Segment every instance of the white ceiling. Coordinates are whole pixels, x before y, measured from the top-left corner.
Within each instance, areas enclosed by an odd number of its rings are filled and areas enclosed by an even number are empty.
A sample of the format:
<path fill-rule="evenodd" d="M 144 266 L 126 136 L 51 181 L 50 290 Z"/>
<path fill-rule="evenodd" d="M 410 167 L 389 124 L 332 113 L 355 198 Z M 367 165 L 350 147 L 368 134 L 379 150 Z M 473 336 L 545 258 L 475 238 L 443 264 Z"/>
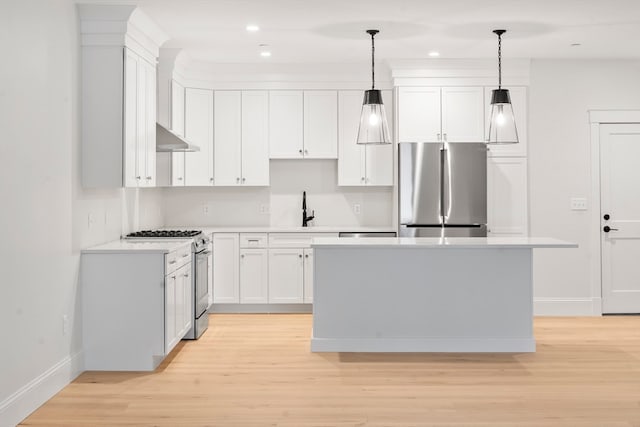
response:
<path fill-rule="evenodd" d="M 503 56 L 514 58 L 640 58 L 640 0 L 350 0 L 144 0 L 132 1 L 88 0 L 93 3 L 136 4 L 171 37 L 164 47 L 182 47 L 193 60 L 222 63 L 246 63 L 259 62 L 286 63 L 330 63 L 366 61 L 370 54 L 369 36 L 363 32 L 370 27 L 382 31 L 376 38 L 376 55 L 380 60 L 426 58 L 429 51 L 438 50 L 443 58 L 486 58 L 496 56 L 496 36 L 490 32 L 497 27 L 509 30 L 503 38 Z M 268 44 L 273 55 L 269 58 L 261 58 L 259 44 Z M 262 29 L 256 33 L 247 33 L 246 24 L 257 24 Z M 571 43 L 581 43 L 573 48 Z"/>

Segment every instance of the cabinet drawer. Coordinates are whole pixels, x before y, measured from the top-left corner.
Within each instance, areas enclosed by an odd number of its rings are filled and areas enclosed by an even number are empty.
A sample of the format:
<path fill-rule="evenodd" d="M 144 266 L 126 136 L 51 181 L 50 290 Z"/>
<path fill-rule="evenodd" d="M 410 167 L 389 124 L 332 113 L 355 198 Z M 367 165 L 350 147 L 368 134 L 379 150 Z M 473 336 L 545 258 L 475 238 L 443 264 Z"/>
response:
<path fill-rule="evenodd" d="M 268 239 L 266 233 L 240 233 L 240 248 L 267 248 Z"/>
<path fill-rule="evenodd" d="M 337 237 L 337 233 L 269 233 L 269 248 L 301 248 L 310 247 L 313 238 L 320 237 Z"/>
<path fill-rule="evenodd" d="M 192 245 L 188 244 L 166 254 L 165 259 L 165 276 L 172 272 L 181 267 L 187 263 L 191 262 L 191 246 Z"/>

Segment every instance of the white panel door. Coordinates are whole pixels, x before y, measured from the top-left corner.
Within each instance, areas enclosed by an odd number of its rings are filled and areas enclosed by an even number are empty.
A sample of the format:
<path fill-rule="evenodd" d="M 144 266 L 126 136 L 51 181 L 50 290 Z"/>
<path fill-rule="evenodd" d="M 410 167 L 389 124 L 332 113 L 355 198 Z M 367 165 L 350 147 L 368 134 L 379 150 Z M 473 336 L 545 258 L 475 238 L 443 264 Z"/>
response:
<path fill-rule="evenodd" d="M 393 144 L 387 145 L 367 145 L 365 153 L 366 174 L 365 181 L 367 185 L 380 186 L 393 186 L 393 173 L 394 169 L 393 154 Z M 384 105 L 390 133 L 393 137 L 393 99 L 391 91 L 387 90 L 382 91 Z"/>
<path fill-rule="evenodd" d="M 240 249 L 240 303 L 268 303 L 268 253 L 267 249 Z"/>
<path fill-rule="evenodd" d="M 186 88 L 185 93 L 185 138 L 199 147 L 199 151 L 185 153 L 185 186 L 209 186 L 213 184 L 214 172 L 213 168 L 214 124 L 214 94 L 212 90 L 202 89 Z"/>
<path fill-rule="evenodd" d="M 527 158 L 488 158 L 487 163 L 487 224 L 491 236 L 528 236 L 527 201 Z"/>
<path fill-rule="evenodd" d="M 313 288 L 314 268 L 313 249 L 303 249 L 304 259 L 304 274 L 303 297 L 303 303 L 313 303 Z"/>
<path fill-rule="evenodd" d="M 338 100 L 336 91 L 305 91 L 303 96 L 304 100 L 304 142 L 303 153 L 305 158 L 337 159 L 338 153 L 337 143 L 338 137 Z"/>
<path fill-rule="evenodd" d="M 215 233 L 213 236 L 213 303 L 239 303 L 239 233 Z"/>
<path fill-rule="evenodd" d="M 640 191 L 637 186 L 640 181 L 640 169 L 637 164 L 640 157 L 640 124 L 609 124 L 600 126 L 601 180 L 601 225 L 603 313 L 640 313 Z"/>
<path fill-rule="evenodd" d="M 441 89 L 442 99 L 442 139 L 451 142 L 484 142 L 484 117 L 485 113 L 484 94 L 484 87 L 444 87 Z"/>
<path fill-rule="evenodd" d="M 265 186 L 269 185 L 269 145 L 268 141 L 269 121 L 269 111 L 268 92 L 264 91 L 242 91 L 242 100 L 241 139 L 242 143 L 241 166 L 241 184 L 253 186 Z"/>
<path fill-rule="evenodd" d="M 440 98 L 441 96 L 439 87 L 402 87 L 398 89 L 398 124 L 399 138 L 398 142 L 437 142 L 441 140 L 441 109 Z"/>
<path fill-rule="evenodd" d="M 139 57 L 129 50 L 125 48 L 124 81 L 124 166 L 124 183 L 125 187 L 138 187 L 138 166 L 136 160 L 137 156 L 138 120 L 138 65 Z"/>
<path fill-rule="evenodd" d="M 286 91 L 269 91 L 269 142 L 270 158 L 282 159 L 299 158 L 303 158 L 303 140 L 304 136 L 303 125 L 303 91 Z"/>
<path fill-rule="evenodd" d="M 226 186 L 241 185 L 242 127 L 242 95 L 240 91 L 216 91 L 214 99 L 214 173 L 215 176 L 214 184 L 220 186 Z"/>
<path fill-rule="evenodd" d="M 518 133 L 519 143 L 515 144 L 503 144 L 489 145 L 489 151 L 488 155 L 491 157 L 504 156 L 527 156 L 528 130 L 528 104 L 527 87 L 521 86 L 517 87 L 504 87 L 509 90 L 516 123 L 516 128 Z M 488 140 L 489 125 L 491 106 L 490 106 L 492 91 L 496 87 L 485 87 L 485 140 Z"/>
<path fill-rule="evenodd" d="M 363 99 L 363 91 L 340 91 L 338 95 L 339 128 L 338 149 L 338 186 L 356 186 L 365 185 L 366 173 L 364 152 L 366 146 L 357 144 L 357 135 Z"/>
<path fill-rule="evenodd" d="M 143 60 L 146 79 L 145 96 L 145 172 L 143 175 L 143 180 L 144 186 L 151 187 L 155 187 L 156 183 L 156 70 L 155 66 Z"/>
<path fill-rule="evenodd" d="M 303 303 L 303 298 L 304 265 L 303 256 L 303 249 L 269 249 L 269 284 L 268 299 L 269 303 Z"/>

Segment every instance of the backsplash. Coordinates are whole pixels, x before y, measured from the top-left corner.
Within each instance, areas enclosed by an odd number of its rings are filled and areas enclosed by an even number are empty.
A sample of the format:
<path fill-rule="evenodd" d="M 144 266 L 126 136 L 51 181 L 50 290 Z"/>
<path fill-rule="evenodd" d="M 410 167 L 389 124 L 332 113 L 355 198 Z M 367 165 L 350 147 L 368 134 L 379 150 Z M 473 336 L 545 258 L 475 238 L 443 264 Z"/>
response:
<path fill-rule="evenodd" d="M 270 160 L 270 187 L 211 187 L 165 188 L 163 200 L 164 222 L 166 226 L 268 226 L 283 227 L 300 226 L 302 213 L 302 192 L 307 191 L 307 212 L 315 211 L 315 218 L 311 225 L 320 226 L 392 226 L 392 187 L 338 187 L 337 182 L 337 160 Z"/>

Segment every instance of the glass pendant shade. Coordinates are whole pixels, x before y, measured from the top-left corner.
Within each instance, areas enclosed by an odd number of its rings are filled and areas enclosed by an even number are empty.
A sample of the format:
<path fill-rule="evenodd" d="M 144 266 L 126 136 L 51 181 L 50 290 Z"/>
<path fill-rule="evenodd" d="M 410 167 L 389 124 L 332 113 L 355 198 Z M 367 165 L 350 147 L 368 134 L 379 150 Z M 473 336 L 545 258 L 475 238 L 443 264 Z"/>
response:
<path fill-rule="evenodd" d="M 493 144 L 509 144 L 518 143 L 518 137 L 513 109 L 510 99 L 509 91 L 505 89 L 497 89 L 492 91 L 492 96 L 489 129 L 489 136 L 488 143 Z"/>
<path fill-rule="evenodd" d="M 363 105 L 362 107 L 357 139 L 357 144 L 391 144 L 391 138 L 388 127 L 384 105 L 382 104 L 381 90 L 366 90 Z"/>

